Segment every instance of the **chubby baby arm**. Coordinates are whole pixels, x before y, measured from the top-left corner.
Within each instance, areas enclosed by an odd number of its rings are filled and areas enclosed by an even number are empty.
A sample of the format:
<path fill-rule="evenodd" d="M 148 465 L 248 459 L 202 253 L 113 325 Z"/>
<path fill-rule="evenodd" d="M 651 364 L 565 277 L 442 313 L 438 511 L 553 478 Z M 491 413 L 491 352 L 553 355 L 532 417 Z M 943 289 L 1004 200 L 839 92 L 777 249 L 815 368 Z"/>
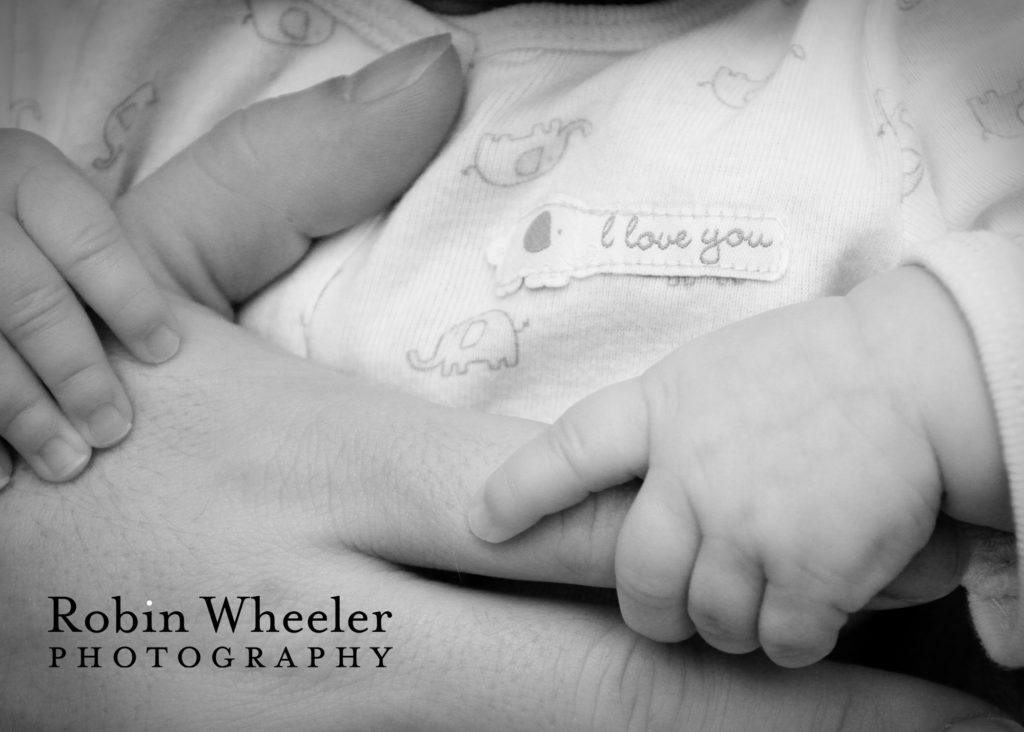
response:
<path fill-rule="evenodd" d="M 639 476 L 644 482 L 620 533 L 614 561 L 620 604 L 625 621 L 640 633 L 659 640 L 680 640 L 697 632 L 715 648 L 743 653 L 760 646 L 780 665 L 803 666 L 826 655 L 849 614 L 860 609 L 891 582 L 929 540 L 947 488 L 947 510 L 964 521 L 1003 513 L 1007 494 L 994 421 L 969 331 L 942 286 L 925 271 L 908 266 L 865 282 L 848 295 L 792 306 L 735 324 L 683 346 L 636 379 L 613 385 L 577 403 L 551 427 L 516 454 L 489 479 L 470 519 L 471 528 L 482 538 L 498 542 L 599 490 Z"/>

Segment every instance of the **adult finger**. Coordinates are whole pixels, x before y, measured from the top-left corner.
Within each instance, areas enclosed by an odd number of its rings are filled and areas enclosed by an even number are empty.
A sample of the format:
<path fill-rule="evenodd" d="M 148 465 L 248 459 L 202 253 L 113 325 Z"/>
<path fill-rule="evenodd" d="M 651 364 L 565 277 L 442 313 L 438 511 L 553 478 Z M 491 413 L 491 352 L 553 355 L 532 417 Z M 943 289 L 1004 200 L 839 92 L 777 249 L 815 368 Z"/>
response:
<path fill-rule="evenodd" d="M 19 185 L 17 196 L 18 217 L 26 232 L 64 278 L 137 358 L 150 363 L 160 363 L 174 355 L 180 343 L 175 319 L 165 297 L 142 264 L 137 252 L 125 237 L 107 201 L 63 157 L 54 156 L 26 172 Z"/>
<path fill-rule="evenodd" d="M 462 590 L 443 597 L 432 584 L 417 598 L 408 596 L 409 607 L 430 607 L 432 612 L 414 611 L 404 629 L 396 620 L 392 670 L 401 681 L 396 686 L 411 689 L 407 714 L 418 721 L 418 729 L 472 730 L 476 729 L 529 730 L 539 729 L 615 731 L 629 729 L 718 732 L 738 730 L 840 732 L 942 731 L 951 720 L 993 711 L 980 702 L 954 691 L 902 676 L 825 662 L 805 671 L 778 669 L 759 656 L 736 657 L 719 654 L 693 643 L 671 646 L 642 639 L 622 626 L 614 611 Z"/>
<path fill-rule="evenodd" d="M 646 400 L 635 379 L 615 384 L 586 397 L 572 406 L 548 429 L 520 449 L 489 477 L 469 513 L 469 526 L 478 537 L 491 542 L 504 541 L 524 531 L 545 516 L 565 509 L 585 499 L 592 493 L 615 486 L 642 474 L 647 462 L 648 452 Z"/>
<path fill-rule="evenodd" d="M 457 115 L 464 86 L 460 63 L 447 35 L 423 39 L 383 57 L 350 76 L 331 79 L 303 91 L 257 103 L 230 116 L 127 193 L 115 205 L 130 238 L 153 243 L 149 256 L 171 281 L 190 284 L 189 295 L 223 311 L 288 268 L 306 252 L 312 238 L 339 231 L 365 219 L 398 197 L 425 167 L 441 145 Z M 255 262 L 255 268 L 238 268 L 238 261 Z"/>

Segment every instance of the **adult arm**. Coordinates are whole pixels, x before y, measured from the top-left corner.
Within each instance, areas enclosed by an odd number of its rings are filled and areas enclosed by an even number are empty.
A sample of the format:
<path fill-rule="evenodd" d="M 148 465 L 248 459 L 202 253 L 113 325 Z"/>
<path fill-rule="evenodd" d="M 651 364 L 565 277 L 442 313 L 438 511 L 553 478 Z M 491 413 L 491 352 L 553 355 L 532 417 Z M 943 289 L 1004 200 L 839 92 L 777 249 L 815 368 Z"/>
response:
<path fill-rule="evenodd" d="M 536 428 L 530 423 L 446 409 L 373 388 L 293 357 L 202 311 L 187 309 L 178 313 L 188 344 L 177 359 L 156 370 L 125 361 L 118 366 L 144 417 L 126 442 L 98 456 L 95 465 L 72 484 L 55 487 L 19 470 L 0 499 L 2 642 L 0 708 L 14 728 L 190 729 L 194 728 L 403 729 L 511 729 L 676 729 L 939 730 L 947 721 L 987 711 L 978 701 L 913 679 L 827 664 L 799 673 L 778 671 L 758 659 L 722 657 L 697 647 L 650 644 L 627 630 L 611 608 L 473 590 L 429 580 L 378 557 L 416 545 L 428 564 L 502 573 L 515 561 L 518 575 L 563 580 L 588 563 L 577 547 L 610 545 L 623 509 L 621 495 L 544 525 L 507 552 L 473 542 L 460 517 L 476 481 Z M 390 611 L 387 631 L 371 641 L 352 633 L 212 633 L 203 615 L 200 595 L 260 595 L 264 608 L 312 612 L 340 594 L 347 610 Z M 52 596 L 73 597 L 81 610 L 112 610 L 113 595 L 133 610 L 183 610 L 188 634 L 52 633 Z M 303 667 L 308 647 L 362 646 L 364 668 L 239 668 L 249 646 L 262 648 L 271 666 L 286 644 Z M 116 647 L 169 647 L 163 668 L 115 669 L 110 655 Z M 216 669 L 206 655 L 217 645 L 230 646 L 237 660 L 231 669 Z M 100 668 L 74 668 L 78 646 L 101 648 Z M 171 660 L 184 645 L 199 648 L 205 656 L 194 670 Z M 368 646 L 391 647 L 385 669 L 372 668 Z M 51 669 L 51 646 L 68 647 L 70 663 Z"/>

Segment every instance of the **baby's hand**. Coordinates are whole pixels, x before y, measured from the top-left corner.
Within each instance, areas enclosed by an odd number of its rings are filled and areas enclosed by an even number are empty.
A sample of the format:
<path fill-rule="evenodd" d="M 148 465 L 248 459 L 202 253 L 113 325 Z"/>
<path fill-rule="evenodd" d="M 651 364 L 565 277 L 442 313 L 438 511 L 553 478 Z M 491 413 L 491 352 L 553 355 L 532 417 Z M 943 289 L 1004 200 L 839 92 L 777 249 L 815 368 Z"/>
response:
<path fill-rule="evenodd" d="M 644 482 L 621 529 L 615 554 L 615 573 L 621 612 L 630 627 L 656 640 L 678 641 L 697 633 L 722 651 L 741 653 L 760 647 L 778 664 L 796 667 L 816 662 L 830 651 L 844 622 L 896 577 L 931 536 L 941 501 L 940 473 L 926 431 L 909 397 L 895 389 L 863 331 L 863 316 L 844 298 L 830 298 L 782 309 L 727 327 L 683 346 L 637 378 L 601 390 L 571 407 L 554 425 L 517 452 L 489 480 L 469 519 L 472 530 L 483 539 L 500 542 L 521 532 L 545 516 L 584 500 L 589 494 L 641 476 Z"/>
<path fill-rule="evenodd" d="M 108 363 L 96 331 L 76 295 L 100 317 L 135 357 L 150 363 L 164 362 L 178 350 L 177 326 L 167 302 L 131 245 L 127 242 L 108 203 L 57 149 L 41 138 L 21 130 L 5 129 L 0 130 L 0 385 L 0 435 L 44 480 L 63 481 L 76 476 L 88 462 L 92 447 L 107 447 L 123 439 L 131 427 L 132 409 L 126 393 Z M 0 486 L 8 481 L 11 470 L 10 457 L 0 443 Z"/>

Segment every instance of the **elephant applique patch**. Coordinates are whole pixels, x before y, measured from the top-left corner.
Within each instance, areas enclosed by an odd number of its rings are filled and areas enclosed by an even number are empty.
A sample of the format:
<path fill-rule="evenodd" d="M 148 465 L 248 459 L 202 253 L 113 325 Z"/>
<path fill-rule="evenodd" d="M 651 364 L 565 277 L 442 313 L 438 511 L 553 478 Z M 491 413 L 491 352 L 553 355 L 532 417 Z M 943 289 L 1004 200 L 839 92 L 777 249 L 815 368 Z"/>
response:
<path fill-rule="evenodd" d="M 412 368 L 419 371 L 430 371 L 438 369 L 442 377 L 468 374 L 471 365 L 479 364 L 492 371 L 515 367 L 519 362 L 519 335 L 528 325 L 527 321 L 518 326 L 506 311 L 496 309 L 487 311 L 466 319 L 454 325 L 438 337 L 431 353 L 425 355 L 414 349 L 406 352 L 407 361 Z"/>
<path fill-rule="evenodd" d="M 487 260 L 495 269 L 497 295 L 506 296 L 525 286 L 530 289 L 567 286 L 571 280 L 602 274 L 614 274 L 671 277 L 710 277 L 749 280 L 774 281 L 783 276 L 789 261 L 782 219 L 758 213 L 690 210 L 665 210 L 648 207 L 610 208 L 592 207 L 576 200 L 560 199 L 529 211 L 512 229 L 509 235 L 495 240 L 487 249 Z"/>
<path fill-rule="evenodd" d="M 522 135 L 485 133 L 476 147 L 473 164 L 463 170 L 464 175 L 475 172 L 486 182 L 494 186 L 507 187 L 519 185 L 536 179 L 553 170 L 564 157 L 574 136 L 585 137 L 591 133 L 592 125 L 587 119 L 574 119 L 567 123 L 556 117 L 548 122 L 534 125 L 528 133 Z"/>

